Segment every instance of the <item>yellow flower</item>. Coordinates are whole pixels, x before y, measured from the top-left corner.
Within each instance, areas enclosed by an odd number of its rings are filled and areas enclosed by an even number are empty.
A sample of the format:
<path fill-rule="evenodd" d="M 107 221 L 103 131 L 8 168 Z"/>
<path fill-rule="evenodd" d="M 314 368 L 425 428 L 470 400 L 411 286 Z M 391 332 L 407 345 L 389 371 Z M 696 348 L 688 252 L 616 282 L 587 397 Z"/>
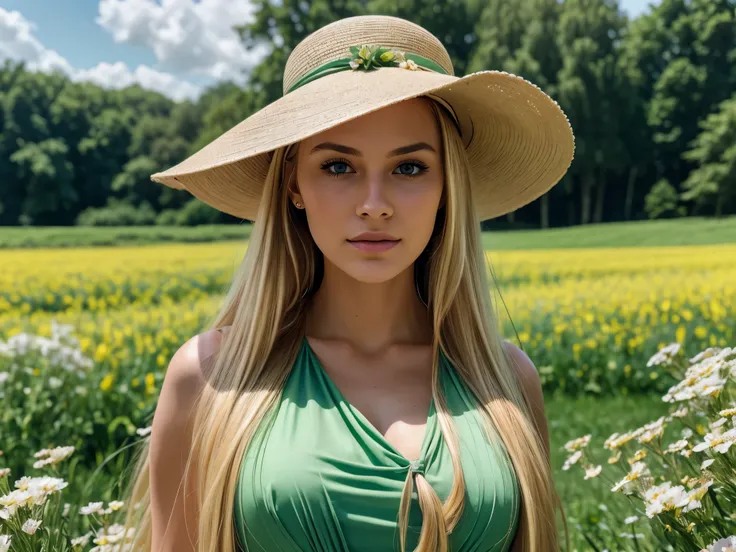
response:
<path fill-rule="evenodd" d="M 97 347 L 94 354 L 94 359 L 96 363 L 101 363 L 105 361 L 109 354 L 109 349 L 105 343 L 100 343 Z"/>
<path fill-rule="evenodd" d="M 685 327 L 683 326 L 679 326 L 676 332 L 676 341 L 681 344 L 684 344 L 687 332 Z"/>
<path fill-rule="evenodd" d="M 103 392 L 107 392 L 112 386 L 114 379 L 114 377 L 112 373 L 108 373 L 103 379 L 100 384 L 100 388 Z"/>

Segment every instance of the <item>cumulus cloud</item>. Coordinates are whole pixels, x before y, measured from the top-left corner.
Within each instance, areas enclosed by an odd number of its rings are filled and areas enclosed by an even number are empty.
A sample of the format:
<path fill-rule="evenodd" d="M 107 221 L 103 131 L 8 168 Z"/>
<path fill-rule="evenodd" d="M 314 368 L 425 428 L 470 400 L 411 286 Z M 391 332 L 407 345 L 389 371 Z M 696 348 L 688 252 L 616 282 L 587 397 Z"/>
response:
<path fill-rule="evenodd" d="M 60 70 L 76 81 L 91 81 L 103 87 L 119 89 L 136 83 L 145 88 L 160 92 L 176 100 L 188 98 L 193 99 L 201 92 L 201 88 L 169 73 L 162 72 L 140 64 L 135 70 L 131 70 L 125 63 L 119 62 L 112 64 L 103 62 L 90 69 L 76 69 L 62 56 L 55 51 L 47 48 L 34 36 L 35 27 L 17 11 L 7 11 L 0 7 L 0 60 L 9 59 L 16 61 L 24 61 L 29 70 L 47 72 Z"/>
<path fill-rule="evenodd" d="M 125 63 L 119 62 L 112 64 L 103 62 L 91 69 L 77 71 L 72 79 L 93 82 L 105 88 L 123 88 L 136 83 L 144 88 L 159 92 L 176 100 L 191 99 L 196 99 L 201 92 L 201 88 L 190 83 L 182 80 L 169 73 L 160 72 L 141 64 L 132 72 Z"/>
<path fill-rule="evenodd" d="M 45 48 L 34 35 L 35 27 L 17 11 L 7 11 L 0 7 L 0 59 L 9 59 L 17 61 L 25 61 L 29 69 L 33 71 L 43 71 L 48 72 L 58 69 L 70 75 L 73 70 L 69 62 L 56 52 Z"/>
<path fill-rule="evenodd" d="M 244 72 L 255 64 L 263 55 L 263 51 L 246 52 L 232 27 L 248 22 L 252 15 L 252 5 L 250 0 L 100 0 L 97 23 L 109 32 L 116 42 L 140 45 L 150 48 L 163 68 L 174 72 L 243 82 Z"/>

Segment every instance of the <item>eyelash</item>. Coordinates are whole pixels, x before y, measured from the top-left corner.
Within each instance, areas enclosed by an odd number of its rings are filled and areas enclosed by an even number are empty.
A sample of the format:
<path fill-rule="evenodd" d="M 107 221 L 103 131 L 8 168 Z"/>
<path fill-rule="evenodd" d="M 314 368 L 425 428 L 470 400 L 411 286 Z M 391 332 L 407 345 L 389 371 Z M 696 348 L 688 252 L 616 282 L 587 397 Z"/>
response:
<path fill-rule="evenodd" d="M 326 161 L 320 165 L 320 169 L 327 175 L 331 177 L 338 178 L 350 173 L 334 173 L 328 170 L 331 167 L 336 164 L 345 164 L 349 166 L 351 165 L 345 158 L 338 158 Z M 402 174 L 400 175 L 408 178 L 415 178 L 427 172 L 428 166 L 420 161 L 416 160 L 403 161 L 399 166 L 408 165 L 416 165 L 420 170 L 417 174 L 407 175 Z"/>

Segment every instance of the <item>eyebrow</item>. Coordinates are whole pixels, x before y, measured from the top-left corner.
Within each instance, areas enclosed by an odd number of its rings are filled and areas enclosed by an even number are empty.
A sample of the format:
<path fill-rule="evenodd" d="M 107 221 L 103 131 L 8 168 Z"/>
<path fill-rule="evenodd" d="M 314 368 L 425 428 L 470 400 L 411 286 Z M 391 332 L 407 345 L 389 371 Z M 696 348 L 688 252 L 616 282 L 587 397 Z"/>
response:
<path fill-rule="evenodd" d="M 347 146 L 330 142 L 324 142 L 316 146 L 311 150 L 310 155 L 321 150 L 333 150 L 348 155 L 359 157 L 363 156 L 361 152 L 354 148 Z M 419 142 L 414 144 L 409 145 L 398 148 L 390 152 L 386 157 L 392 157 L 411 153 L 422 150 L 427 150 L 433 152 L 437 152 L 432 146 L 425 142 Z"/>

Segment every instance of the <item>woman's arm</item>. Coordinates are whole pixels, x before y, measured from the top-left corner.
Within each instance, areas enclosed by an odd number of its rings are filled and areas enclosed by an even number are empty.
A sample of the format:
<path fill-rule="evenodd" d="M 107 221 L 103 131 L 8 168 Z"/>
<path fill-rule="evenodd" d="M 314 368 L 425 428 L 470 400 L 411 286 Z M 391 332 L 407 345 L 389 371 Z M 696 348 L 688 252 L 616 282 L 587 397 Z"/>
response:
<path fill-rule="evenodd" d="M 205 385 L 202 369 L 203 362 L 208 360 L 218 347 L 220 339 L 218 332 L 212 331 L 195 336 L 182 345 L 172 357 L 165 376 L 153 421 L 149 453 L 150 457 L 149 467 L 152 521 L 152 552 L 192 552 L 196 551 L 198 516 L 198 502 L 196 492 L 196 464 L 191 465 L 186 490 L 184 486 L 184 471 L 191 449 L 195 402 Z"/>
<path fill-rule="evenodd" d="M 544 400 L 541 383 L 537 369 L 525 352 L 515 345 L 509 342 L 505 342 L 506 348 L 516 367 L 523 392 L 531 407 L 537 429 L 543 441 L 548 458 L 550 457 L 550 446 L 547 420 L 544 408 Z"/>

